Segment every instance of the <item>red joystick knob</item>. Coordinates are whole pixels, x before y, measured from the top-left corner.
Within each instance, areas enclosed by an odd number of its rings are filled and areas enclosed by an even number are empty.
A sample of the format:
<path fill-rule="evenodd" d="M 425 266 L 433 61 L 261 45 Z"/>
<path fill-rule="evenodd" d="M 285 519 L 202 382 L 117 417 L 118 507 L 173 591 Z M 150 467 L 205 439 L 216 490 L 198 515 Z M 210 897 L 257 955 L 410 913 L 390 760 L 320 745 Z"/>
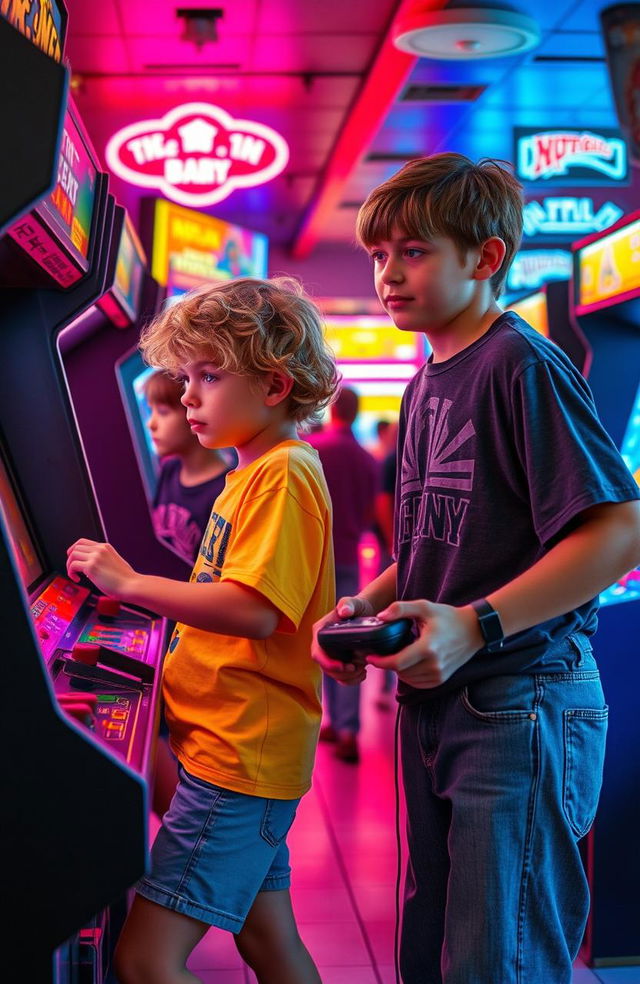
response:
<path fill-rule="evenodd" d="M 97 665 L 101 649 L 100 645 L 89 643 L 77 643 L 73 646 L 72 653 L 73 659 L 88 666 L 95 666 Z"/>
<path fill-rule="evenodd" d="M 121 605 L 120 601 L 117 600 L 108 596 L 100 596 L 97 601 L 96 609 L 99 614 L 103 616 L 115 616 L 119 614 Z"/>

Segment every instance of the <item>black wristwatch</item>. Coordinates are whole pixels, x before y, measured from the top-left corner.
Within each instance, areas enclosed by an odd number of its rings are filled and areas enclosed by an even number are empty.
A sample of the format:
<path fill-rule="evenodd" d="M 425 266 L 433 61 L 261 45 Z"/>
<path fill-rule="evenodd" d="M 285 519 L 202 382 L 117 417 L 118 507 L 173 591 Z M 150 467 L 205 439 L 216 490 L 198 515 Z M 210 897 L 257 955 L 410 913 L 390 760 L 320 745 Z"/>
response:
<path fill-rule="evenodd" d="M 504 633 L 498 612 L 493 607 L 485 598 L 471 603 L 471 607 L 476 611 L 481 632 L 485 642 L 484 648 L 491 652 L 495 651 L 502 647 L 504 637 Z"/>

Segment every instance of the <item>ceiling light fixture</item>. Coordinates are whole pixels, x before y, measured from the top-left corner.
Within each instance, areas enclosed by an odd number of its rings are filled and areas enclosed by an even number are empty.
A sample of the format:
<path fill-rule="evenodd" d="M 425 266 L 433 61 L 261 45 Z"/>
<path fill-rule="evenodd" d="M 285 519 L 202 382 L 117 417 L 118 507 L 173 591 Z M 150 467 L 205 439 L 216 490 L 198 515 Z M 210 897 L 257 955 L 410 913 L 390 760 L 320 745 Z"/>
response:
<path fill-rule="evenodd" d="M 540 42 L 540 31 L 535 21 L 528 16 L 506 9 L 482 8 L 450 8 L 435 10 L 431 9 L 431 3 L 419 1 L 401 13 L 393 26 L 393 44 L 401 50 L 420 57 L 438 60 L 464 60 L 510 56 L 527 51 Z"/>
<path fill-rule="evenodd" d="M 223 17 L 224 11 L 220 8 L 176 8 L 176 16 L 184 21 L 183 32 L 181 40 L 192 42 L 199 51 L 207 42 L 214 42 L 218 41 L 217 28 L 217 21 Z"/>

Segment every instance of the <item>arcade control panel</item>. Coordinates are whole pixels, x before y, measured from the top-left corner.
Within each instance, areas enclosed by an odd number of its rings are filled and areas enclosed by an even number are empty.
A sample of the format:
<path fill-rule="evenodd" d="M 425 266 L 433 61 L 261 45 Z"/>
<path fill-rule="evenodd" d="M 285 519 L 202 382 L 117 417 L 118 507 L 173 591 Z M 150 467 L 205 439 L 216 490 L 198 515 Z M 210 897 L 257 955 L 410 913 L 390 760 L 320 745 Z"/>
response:
<path fill-rule="evenodd" d="M 154 735 L 159 699 L 160 666 L 166 645 L 166 624 L 164 620 L 104 596 L 100 596 L 60 575 L 55 575 L 32 602 L 31 611 L 42 653 L 61 709 L 90 729 L 96 737 L 141 774 L 146 775 L 149 767 L 149 750 Z"/>

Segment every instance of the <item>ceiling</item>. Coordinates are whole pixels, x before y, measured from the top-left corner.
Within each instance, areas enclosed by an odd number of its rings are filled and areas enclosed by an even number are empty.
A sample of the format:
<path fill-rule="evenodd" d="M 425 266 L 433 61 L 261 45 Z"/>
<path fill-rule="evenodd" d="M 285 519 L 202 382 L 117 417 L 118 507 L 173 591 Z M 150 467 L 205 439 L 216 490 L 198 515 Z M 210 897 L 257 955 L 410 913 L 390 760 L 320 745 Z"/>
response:
<path fill-rule="evenodd" d="M 303 259 L 319 244 L 352 241 L 356 210 L 369 191 L 411 158 L 445 150 L 461 152 L 475 159 L 485 156 L 511 159 L 513 126 L 615 128 L 618 124 L 611 93 L 599 17 L 608 0 L 519 0 L 517 11 L 536 20 L 542 37 L 537 48 L 520 55 L 467 61 L 421 60 L 397 50 L 391 42 L 393 20 L 415 0 L 214 0 L 209 5 L 222 9 L 217 40 L 199 48 L 181 37 L 184 23 L 175 15 L 179 6 L 205 6 L 205 0 L 101 0 L 100 4 L 66 0 L 69 22 L 65 54 L 71 66 L 73 94 L 92 141 L 103 161 L 106 142 L 117 129 L 145 118 L 158 117 L 185 102 L 207 102 L 223 108 L 236 119 L 250 119 L 276 129 L 288 143 L 291 155 L 286 170 L 263 186 L 236 191 L 206 212 L 268 234 L 269 240 Z M 142 191 L 114 176 L 111 187 L 136 223 Z M 407 89 L 417 84 L 431 88 L 415 101 L 406 99 Z M 450 92 L 452 86 L 476 87 L 471 100 Z M 424 8 L 454 7 L 439 0 L 423 0 Z"/>

